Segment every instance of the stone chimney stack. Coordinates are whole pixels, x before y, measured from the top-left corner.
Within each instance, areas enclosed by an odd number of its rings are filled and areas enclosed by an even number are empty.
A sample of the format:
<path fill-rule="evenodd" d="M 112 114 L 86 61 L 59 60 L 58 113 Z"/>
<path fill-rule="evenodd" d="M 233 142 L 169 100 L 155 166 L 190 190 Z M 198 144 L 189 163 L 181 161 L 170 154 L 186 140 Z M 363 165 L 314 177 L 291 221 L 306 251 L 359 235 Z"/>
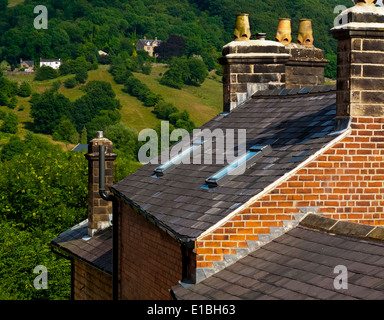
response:
<path fill-rule="evenodd" d="M 113 163 L 117 156 L 117 155 L 113 153 L 113 146 L 111 141 L 103 137 L 103 131 L 98 131 L 98 137 L 90 141 L 88 145 L 88 152 L 85 156 L 88 161 L 88 235 L 93 236 L 98 231 L 102 230 L 111 226 L 112 212 L 112 202 L 109 202 L 102 199 L 99 194 L 99 146 L 103 144 L 106 148 L 105 163 L 106 190 L 113 185 Z"/>
<path fill-rule="evenodd" d="M 289 55 L 283 44 L 273 41 L 265 40 L 265 33 L 261 36 L 257 36 L 258 40 L 250 40 L 250 34 L 248 14 L 238 14 L 234 34 L 235 40 L 224 46 L 222 52 L 222 56 L 219 61 L 223 66 L 223 112 L 229 112 L 248 99 L 255 91 L 270 89 L 278 87 L 283 87 L 285 82 L 285 63 L 289 60 Z"/>
<path fill-rule="evenodd" d="M 291 43 L 291 21 L 288 17 L 279 19 L 276 41 L 265 40 L 265 34 L 256 34 L 256 40 L 250 40 L 248 14 L 238 14 L 234 34 L 236 39 L 223 47 L 222 56 L 219 61 L 223 66 L 223 112 L 229 112 L 245 101 L 258 91 L 277 88 L 298 88 L 324 85 L 324 68 L 328 62 L 324 57 L 324 51 L 313 46 L 312 24 L 310 19 L 304 19 L 300 21 L 298 41 L 302 43 Z"/>
<path fill-rule="evenodd" d="M 384 112 L 384 7 L 375 7 L 376 0 L 355 0 L 356 5 L 342 12 L 337 19 L 341 24 L 330 30 L 332 34 L 338 41 L 337 111 L 338 118 L 348 117 L 355 118 L 360 117 L 383 118 Z"/>

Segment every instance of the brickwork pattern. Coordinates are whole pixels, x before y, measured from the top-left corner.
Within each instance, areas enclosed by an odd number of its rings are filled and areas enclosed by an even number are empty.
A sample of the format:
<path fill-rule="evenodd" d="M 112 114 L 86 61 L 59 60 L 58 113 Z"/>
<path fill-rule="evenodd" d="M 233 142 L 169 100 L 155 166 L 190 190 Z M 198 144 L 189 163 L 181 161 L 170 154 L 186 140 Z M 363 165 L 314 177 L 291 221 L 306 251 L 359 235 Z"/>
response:
<path fill-rule="evenodd" d="M 169 289 L 178 283 L 182 278 L 182 255 L 180 245 L 177 241 L 163 231 L 138 213 L 133 211 L 130 206 L 126 204 L 122 204 L 120 219 L 120 244 L 119 248 L 120 272 L 120 299 L 133 299 L 166 300 L 170 299 Z"/>
<path fill-rule="evenodd" d="M 277 228 L 283 229 L 290 223 L 295 222 L 295 216 L 303 212 L 303 208 L 309 208 L 327 217 L 372 225 L 384 225 L 384 118 L 362 118 L 353 118 L 351 133 L 319 156 L 277 187 L 223 224 L 209 234 L 196 241 L 197 268 L 214 268 L 217 262 L 224 261 L 227 254 L 236 254 L 236 248 L 247 248 L 252 241 L 260 241 L 263 235 L 268 235 Z"/>
<path fill-rule="evenodd" d="M 80 261 L 81 260 L 73 259 L 73 280 L 74 284 L 73 289 L 73 296 L 74 300 L 112 300 L 112 276 L 106 274 Z"/>

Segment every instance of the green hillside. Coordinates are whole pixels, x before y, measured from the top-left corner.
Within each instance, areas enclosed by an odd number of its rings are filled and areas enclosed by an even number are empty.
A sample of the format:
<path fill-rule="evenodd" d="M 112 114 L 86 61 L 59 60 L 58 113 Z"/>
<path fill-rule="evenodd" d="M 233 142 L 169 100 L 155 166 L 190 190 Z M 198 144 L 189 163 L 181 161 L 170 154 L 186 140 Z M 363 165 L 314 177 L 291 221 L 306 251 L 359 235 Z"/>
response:
<path fill-rule="evenodd" d="M 159 84 L 160 75 L 166 71 L 166 66 L 155 66 L 152 70 L 151 75 L 146 75 L 139 73 L 133 73 L 136 77 L 149 86 L 152 91 L 165 97 L 166 102 L 171 102 L 180 110 L 187 110 L 197 126 L 202 125 L 220 112 L 222 107 L 222 84 L 217 80 L 213 80 L 209 78 L 199 87 L 191 86 L 187 86 L 181 90 L 169 88 Z M 108 72 L 110 66 L 106 65 L 100 65 L 98 69 L 89 71 L 88 82 L 94 80 L 106 81 L 110 83 L 116 95 L 122 106 L 120 112 L 122 116 L 121 123 L 131 128 L 134 128 L 139 131 L 146 128 L 154 128 L 160 121 L 153 112 L 153 108 L 144 106 L 138 99 L 122 91 L 124 86 L 118 84 L 113 80 L 113 76 Z M 30 98 L 25 98 L 17 97 L 18 101 L 18 106 L 16 110 L 19 120 L 19 126 L 18 135 L 22 137 L 29 131 L 29 126 L 33 120 L 30 116 L 30 112 L 31 106 L 29 102 Z M 63 81 L 72 76 L 63 76 L 53 80 L 37 81 L 33 81 L 33 76 L 29 75 L 7 75 L 7 79 L 21 83 L 24 81 L 30 82 L 33 92 L 41 93 L 52 87 L 53 82 L 58 81 Z M 62 84 L 58 92 L 61 93 L 73 101 L 84 95 L 84 91 L 80 90 L 80 85 L 72 89 L 65 88 Z M 0 139 L 0 144 L 8 141 L 9 135 L 3 135 L 3 140 Z M 9 107 L 1 106 L 0 110 L 9 111 Z M 69 149 L 73 145 L 67 145 Z"/>

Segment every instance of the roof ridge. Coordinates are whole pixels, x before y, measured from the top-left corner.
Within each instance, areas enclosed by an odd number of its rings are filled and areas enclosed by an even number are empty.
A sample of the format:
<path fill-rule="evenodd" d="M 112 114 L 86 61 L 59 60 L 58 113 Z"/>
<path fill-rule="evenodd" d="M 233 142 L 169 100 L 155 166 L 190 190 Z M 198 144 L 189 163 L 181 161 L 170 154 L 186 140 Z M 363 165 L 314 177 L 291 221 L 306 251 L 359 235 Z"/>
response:
<path fill-rule="evenodd" d="M 318 230 L 340 235 L 362 239 L 366 239 L 368 241 L 375 241 L 384 242 L 384 229 L 382 226 L 378 226 L 355 223 L 355 222 L 334 219 L 314 214 L 308 214 L 301 220 L 299 225 L 305 227 Z"/>
<path fill-rule="evenodd" d="M 336 85 L 325 85 L 309 87 L 295 88 L 288 89 L 286 88 L 278 88 L 262 90 L 258 91 L 252 95 L 252 98 L 267 97 L 283 97 L 296 95 L 319 94 L 327 94 L 337 90 Z"/>

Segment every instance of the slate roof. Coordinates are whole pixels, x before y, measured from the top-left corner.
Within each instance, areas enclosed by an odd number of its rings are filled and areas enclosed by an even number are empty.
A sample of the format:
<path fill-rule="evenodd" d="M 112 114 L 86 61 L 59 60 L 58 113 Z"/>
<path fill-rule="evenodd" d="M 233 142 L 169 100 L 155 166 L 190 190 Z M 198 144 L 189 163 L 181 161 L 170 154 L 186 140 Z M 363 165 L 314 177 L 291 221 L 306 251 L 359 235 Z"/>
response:
<path fill-rule="evenodd" d="M 334 220 L 310 214 L 305 217 L 298 226 L 251 253 L 247 256 L 199 283 L 187 289 L 179 285 L 173 287 L 171 293 L 175 299 L 186 300 L 210 299 L 215 300 L 237 299 L 248 300 L 282 299 L 291 300 L 313 299 L 342 300 L 347 299 L 384 300 L 384 228 Z M 348 289 L 335 289 L 334 280 L 340 273 L 334 273 L 334 267 L 342 265 L 347 268 Z"/>
<path fill-rule="evenodd" d="M 296 167 L 336 138 L 338 134 L 330 135 L 336 130 L 336 86 L 320 86 L 311 88 L 293 89 L 282 89 L 260 92 L 228 114 L 221 114 L 202 126 L 201 129 L 236 129 L 247 129 L 247 146 L 257 145 L 271 145 L 273 151 L 256 162 L 241 175 L 233 176 L 221 186 L 213 189 L 202 189 L 206 179 L 226 165 L 215 165 L 215 144 L 213 144 L 213 164 L 181 164 L 157 179 L 153 177 L 154 169 L 159 165 L 147 164 L 112 187 L 112 192 L 125 199 L 157 223 L 166 228 L 178 238 L 194 240 L 202 233 L 217 223 L 231 212 L 265 189 L 269 185 Z"/>
<path fill-rule="evenodd" d="M 54 248 L 57 248 L 71 256 L 83 261 L 109 274 L 112 274 L 112 227 L 98 232 L 92 237 L 88 237 L 88 220 L 86 220 L 60 234 L 57 238 L 51 241 Z"/>

